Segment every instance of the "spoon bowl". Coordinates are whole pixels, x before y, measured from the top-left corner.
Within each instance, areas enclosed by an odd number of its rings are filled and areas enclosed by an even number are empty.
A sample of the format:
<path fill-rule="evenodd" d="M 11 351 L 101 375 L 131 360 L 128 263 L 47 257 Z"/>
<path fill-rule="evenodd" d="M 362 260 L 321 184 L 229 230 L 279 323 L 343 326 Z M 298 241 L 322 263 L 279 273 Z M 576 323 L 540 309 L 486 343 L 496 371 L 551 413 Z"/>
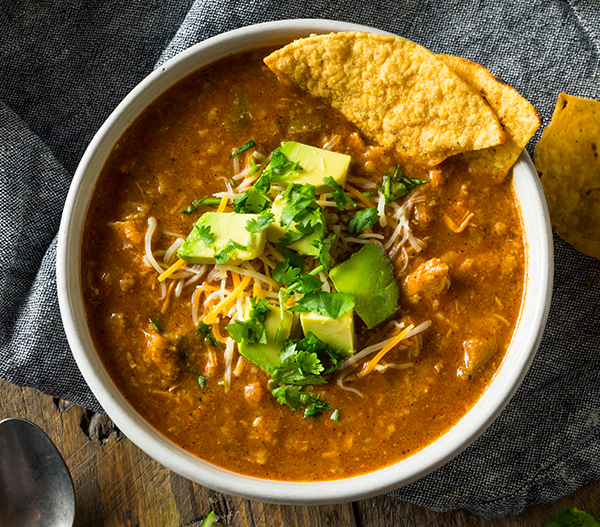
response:
<path fill-rule="evenodd" d="M 27 420 L 18 418 L 10 418 L 0 421 L 0 525 L 4 527 L 72 527 L 75 514 L 75 494 L 72 480 L 66 465 L 59 451 L 47 435 L 38 426 Z"/>

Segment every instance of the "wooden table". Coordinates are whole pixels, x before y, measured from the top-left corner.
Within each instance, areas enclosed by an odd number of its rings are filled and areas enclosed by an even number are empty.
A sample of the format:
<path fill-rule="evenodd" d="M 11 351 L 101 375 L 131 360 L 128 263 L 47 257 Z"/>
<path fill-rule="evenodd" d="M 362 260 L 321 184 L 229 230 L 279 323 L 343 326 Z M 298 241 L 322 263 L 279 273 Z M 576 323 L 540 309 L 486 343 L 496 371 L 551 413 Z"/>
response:
<path fill-rule="evenodd" d="M 165 468 L 148 457 L 124 436 L 108 418 L 85 409 L 40 393 L 33 389 L 19 387 L 0 381 L 0 420 L 9 417 L 22 417 L 32 421 L 44 429 L 62 453 L 73 477 L 77 496 L 76 526 L 200 527 L 205 516 L 213 509 L 221 517 L 227 527 L 308 527 L 317 526 L 340 527 L 375 527 L 484 526 L 490 523 L 468 512 L 438 513 L 385 496 L 342 505 L 313 507 L 270 505 L 227 496 L 193 483 Z M 499 527 L 525 527 L 542 526 L 565 506 L 575 506 L 600 518 L 600 482 L 596 482 L 553 504 L 529 509 L 520 515 L 494 524 Z"/>

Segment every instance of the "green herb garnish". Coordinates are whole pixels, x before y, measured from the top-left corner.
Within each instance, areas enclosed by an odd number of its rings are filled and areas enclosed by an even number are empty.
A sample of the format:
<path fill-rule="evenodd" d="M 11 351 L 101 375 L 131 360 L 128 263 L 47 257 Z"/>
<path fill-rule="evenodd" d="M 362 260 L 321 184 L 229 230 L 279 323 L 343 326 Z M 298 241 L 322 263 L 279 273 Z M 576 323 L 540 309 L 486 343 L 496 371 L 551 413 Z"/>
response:
<path fill-rule="evenodd" d="M 247 344 L 267 344 L 268 342 L 264 324 L 266 319 L 270 313 L 269 305 L 266 299 L 260 299 L 252 298 L 248 319 L 244 321 L 235 320 L 233 324 L 228 325 L 226 328 L 229 332 L 233 340 L 239 344 L 243 342 Z"/>
<path fill-rule="evenodd" d="M 394 201 L 409 194 L 416 186 L 430 182 L 427 180 L 412 178 L 402 176 L 402 167 L 398 164 L 394 174 L 384 174 L 380 191 L 384 195 L 385 200 L 388 205 Z"/>
<path fill-rule="evenodd" d="M 326 177 L 322 179 L 325 183 L 333 189 L 333 197 L 336 204 L 339 210 L 344 210 L 348 206 L 354 208 L 358 205 L 345 193 L 343 187 L 338 184 L 332 177 Z"/>
<path fill-rule="evenodd" d="M 197 380 L 200 387 L 202 389 L 206 386 L 207 378 L 207 377 L 200 375 L 199 375 Z"/>
<path fill-rule="evenodd" d="M 156 319 L 151 317 L 148 317 L 148 319 L 153 325 L 156 331 L 159 333 L 163 331 L 163 327 L 161 323 Z"/>
<path fill-rule="evenodd" d="M 253 139 L 248 141 L 234 152 L 231 154 L 230 158 L 233 158 L 255 146 L 256 146 L 256 144 Z"/>
<path fill-rule="evenodd" d="M 273 222 L 275 217 L 273 213 L 266 213 L 261 215 L 256 219 L 248 220 L 246 224 L 245 228 L 248 232 L 255 233 L 260 232 L 264 230 Z"/>
<path fill-rule="evenodd" d="M 306 312 L 308 311 L 335 319 L 353 309 L 355 305 L 354 295 L 346 293 L 329 293 L 320 291 L 305 294 L 293 307 L 289 308 L 289 311 L 298 312 Z"/>
<path fill-rule="evenodd" d="M 203 198 L 196 200 L 192 201 L 190 205 L 185 209 L 180 211 L 183 214 L 190 215 L 196 211 L 199 207 L 203 205 L 210 206 L 218 206 L 222 199 L 216 198 L 203 197 Z"/>
<path fill-rule="evenodd" d="M 204 245 L 208 247 L 214 243 L 215 238 L 215 234 L 211 232 L 211 229 L 209 225 L 206 225 L 198 227 L 198 232 L 200 239 Z"/>
<path fill-rule="evenodd" d="M 350 221 L 348 227 L 348 234 L 358 234 L 363 231 L 372 227 L 379 221 L 379 215 L 376 208 L 366 208 L 356 212 Z"/>

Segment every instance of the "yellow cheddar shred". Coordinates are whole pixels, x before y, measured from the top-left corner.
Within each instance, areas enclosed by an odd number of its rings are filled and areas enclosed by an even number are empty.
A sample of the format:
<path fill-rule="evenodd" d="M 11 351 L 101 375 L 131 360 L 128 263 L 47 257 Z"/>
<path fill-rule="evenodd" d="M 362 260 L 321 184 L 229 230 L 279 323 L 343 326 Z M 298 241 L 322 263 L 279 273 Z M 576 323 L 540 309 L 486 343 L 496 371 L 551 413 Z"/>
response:
<path fill-rule="evenodd" d="M 249 276 L 245 276 L 241 281 L 239 285 L 232 291 L 231 295 L 225 298 L 218 304 L 215 307 L 212 311 L 208 313 L 204 319 L 204 323 L 207 324 L 212 325 L 221 311 L 235 300 L 244 290 L 250 282 L 252 278 Z"/>
<path fill-rule="evenodd" d="M 401 332 L 388 344 L 381 350 L 377 354 L 357 376 L 360 378 L 365 376 L 371 372 L 376 366 L 381 359 L 392 349 L 403 340 L 408 333 L 415 327 L 411 324 Z"/>
<path fill-rule="evenodd" d="M 170 276 L 187 262 L 183 261 L 185 260 L 179 259 L 173 264 L 165 271 L 158 277 L 158 280 L 162 282 Z"/>
<path fill-rule="evenodd" d="M 218 207 L 217 212 L 220 213 L 224 212 L 227 206 L 228 202 L 228 198 L 224 197 L 223 197 Z"/>

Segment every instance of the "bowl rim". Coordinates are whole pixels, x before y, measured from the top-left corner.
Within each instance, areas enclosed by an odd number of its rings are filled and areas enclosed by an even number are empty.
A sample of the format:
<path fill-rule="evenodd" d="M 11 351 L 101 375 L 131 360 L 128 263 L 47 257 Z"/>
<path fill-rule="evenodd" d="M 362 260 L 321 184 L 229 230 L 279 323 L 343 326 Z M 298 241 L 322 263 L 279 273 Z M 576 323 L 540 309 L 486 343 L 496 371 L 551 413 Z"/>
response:
<path fill-rule="evenodd" d="M 542 188 L 529 155 L 524 151 L 515 165 L 513 183 L 521 210 L 522 220 L 535 235 L 526 239 L 527 272 L 523 304 L 517 330 L 501 367 L 485 393 L 467 414 L 440 438 L 407 459 L 377 471 L 349 478 L 322 482 L 292 482 L 260 479 L 228 471 L 204 461 L 178 447 L 157 431 L 136 412 L 118 390 L 104 369 L 94 349 L 87 329 L 81 292 L 79 265 L 81 233 L 89 199 L 99 172 L 114 142 L 145 106 L 171 85 L 186 74 L 229 53 L 269 43 L 280 44 L 308 34 L 344 31 L 365 31 L 383 34 L 392 34 L 368 26 L 322 19 L 296 19 L 261 23 L 222 33 L 192 46 L 158 67 L 135 87 L 114 110 L 92 139 L 81 160 L 72 181 L 65 204 L 60 226 L 57 254 L 57 282 L 59 306 L 67 338 L 77 364 L 87 384 L 110 417 L 129 439 L 156 461 L 186 478 L 223 493 L 265 502 L 288 504 L 324 505 L 365 499 L 406 485 L 432 472 L 459 454 L 487 429 L 512 398 L 528 370 L 542 337 L 550 306 L 553 276 L 552 236 L 548 211 Z"/>

